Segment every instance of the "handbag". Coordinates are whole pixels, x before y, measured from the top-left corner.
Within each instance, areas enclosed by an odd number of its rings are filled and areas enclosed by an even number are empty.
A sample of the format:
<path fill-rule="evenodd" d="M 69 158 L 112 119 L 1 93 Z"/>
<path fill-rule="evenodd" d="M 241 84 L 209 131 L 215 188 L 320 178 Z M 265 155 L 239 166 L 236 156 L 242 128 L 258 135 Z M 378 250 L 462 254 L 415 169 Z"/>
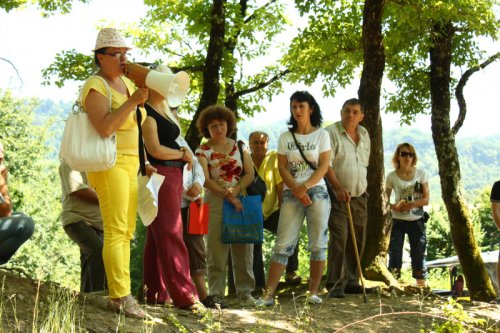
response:
<path fill-rule="evenodd" d="M 262 178 L 258 175 L 258 172 L 254 165 L 254 172 L 255 176 L 252 182 L 247 186 L 245 190 L 248 195 L 257 195 L 261 196 L 261 201 L 264 201 L 267 192 L 267 188 L 266 184 Z M 243 161 L 244 157 L 242 147 L 243 143 L 240 139 L 238 142 L 238 147 L 242 160 L 243 165 L 244 163 Z"/>
<path fill-rule="evenodd" d="M 188 211 L 188 234 L 194 234 L 203 235 L 208 234 L 209 212 L 209 208 L 208 204 L 204 203 L 200 205 L 195 201 L 190 203 Z"/>
<path fill-rule="evenodd" d="M 263 241 L 263 224 L 262 203 L 260 197 L 255 195 L 249 195 L 240 197 L 243 207 L 241 211 L 237 212 L 234 206 L 226 200 L 223 200 L 223 217 L 221 241 L 225 244 L 261 244 Z"/>
<path fill-rule="evenodd" d="M 298 142 L 293 131 L 291 129 L 290 132 L 291 133 L 297 148 L 300 154 L 303 159 L 313 171 L 317 169 L 312 162 L 309 161 L 305 156 L 302 150 L 301 146 Z M 335 193 L 330 183 L 326 177 L 324 177 L 324 179 L 330 199 L 330 200 L 334 200 L 336 198 Z"/>
<path fill-rule="evenodd" d="M 117 152 L 116 147 L 116 133 L 104 138 L 100 135 L 91 123 L 86 112 L 82 108 L 82 90 L 76 103 L 74 104 L 73 109 L 66 121 L 61 143 L 59 155 L 61 161 L 63 161 L 73 170 L 84 172 L 90 172 L 103 171 L 111 168 L 115 165 Z M 109 112 L 111 112 L 111 107 L 112 95 L 107 83 L 101 76 L 93 76 L 90 78 L 97 77 L 103 81 L 107 90 L 107 94 L 109 98 Z"/>

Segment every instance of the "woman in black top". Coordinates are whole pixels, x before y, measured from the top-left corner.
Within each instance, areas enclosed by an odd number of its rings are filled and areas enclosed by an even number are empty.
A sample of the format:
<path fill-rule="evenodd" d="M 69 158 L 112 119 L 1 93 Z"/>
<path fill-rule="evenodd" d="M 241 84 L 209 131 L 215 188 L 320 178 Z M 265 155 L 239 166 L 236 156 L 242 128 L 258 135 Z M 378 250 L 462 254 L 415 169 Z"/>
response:
<path fill-rule="evenodd" d="M 158 192 L 158 214 L 154 221 L 147 227 L 147 236 L 144 251 L 143 274 L 147 302 L 155 304 L 167 303 L 172 301 L 177 308 L 195 309 L 200 306 L 196 289 L 190 278 L 188 254 L 183 239 L 183 230 L 181 216 L 181 203 L 183 187 L 183 167 L 187 163 L 189 168 L 193 158 L 188 148 L 179 146 L 176 140 L 180 133 L 180 128 L 176 120 L 172 115 L 163 96 L 151 89 L 148 101 L 146 103 L 147 117 L 143 125 L 143 135 L 148 160 L 165 179 Z"/>

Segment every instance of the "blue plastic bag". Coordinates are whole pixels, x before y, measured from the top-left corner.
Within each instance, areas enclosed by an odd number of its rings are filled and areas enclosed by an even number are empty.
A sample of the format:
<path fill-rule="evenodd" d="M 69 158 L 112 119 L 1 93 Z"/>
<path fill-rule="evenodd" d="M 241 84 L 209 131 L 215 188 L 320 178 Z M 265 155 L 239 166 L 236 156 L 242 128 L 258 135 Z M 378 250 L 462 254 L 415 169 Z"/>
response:
<path fill-rule="evenodd" d="M 261 244 L 263 241 L 263 218 L 261 197 L 257 195 L 240 196 L 243 207 L 243 210 L 239 212 L 236 211 L 234 206 L 226 200 L 223 201 L 223 215 L 222 234 L 221 241 L 225 244 Z"/>

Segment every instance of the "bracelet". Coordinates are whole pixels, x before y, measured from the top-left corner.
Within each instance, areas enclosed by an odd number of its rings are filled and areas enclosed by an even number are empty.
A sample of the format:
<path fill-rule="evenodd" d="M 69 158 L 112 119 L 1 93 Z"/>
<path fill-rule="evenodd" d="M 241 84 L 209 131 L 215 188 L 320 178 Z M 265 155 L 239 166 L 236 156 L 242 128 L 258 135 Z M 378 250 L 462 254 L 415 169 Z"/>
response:
<path fill-rule="evenodd" d="M 307 191 L 308 190 L 310 189 L 310 188 L 305 181 L 303 184 Z"/>
<path fill-rule="evenodd" d="M 145 165 L 150 165 L 150 162 L 149 161 L 145 161 Z"/>

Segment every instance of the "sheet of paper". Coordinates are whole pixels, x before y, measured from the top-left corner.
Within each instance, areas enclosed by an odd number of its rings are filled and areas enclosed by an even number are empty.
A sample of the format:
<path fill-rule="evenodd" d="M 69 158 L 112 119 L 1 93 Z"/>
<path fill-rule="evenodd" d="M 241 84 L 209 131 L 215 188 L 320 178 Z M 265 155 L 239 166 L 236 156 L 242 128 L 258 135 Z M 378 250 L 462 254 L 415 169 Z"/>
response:
<path fill-rule="evenodd" d="M 147 226 L 152 223 L 157 215 L 158 211 L 158 193 L 161 186 L 163 182 L 165 177 L 156 173 L 152 173 L 151 177 L 139 175 L 138 178 L 138 213 L 144 225 Z"/>

